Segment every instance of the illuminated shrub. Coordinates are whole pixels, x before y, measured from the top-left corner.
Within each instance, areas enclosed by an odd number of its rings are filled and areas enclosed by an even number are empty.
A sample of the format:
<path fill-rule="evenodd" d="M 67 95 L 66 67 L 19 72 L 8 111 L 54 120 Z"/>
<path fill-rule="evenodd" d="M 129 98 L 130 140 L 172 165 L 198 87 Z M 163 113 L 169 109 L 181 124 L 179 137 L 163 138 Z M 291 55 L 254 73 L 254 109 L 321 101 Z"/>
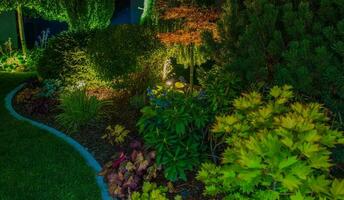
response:
<path fill-rule="evenodd" d="M 43 56 L 39 59 L 37 69 L 39 76 L 45 79 L 57 79 L 61 80 L 63 85 L 72 88 L 78 85 L 83 85 L 89 87 L 103 85 L 105 84 L 98 77 L 94 70 L 92 70 L 91 63 L 87 56 L 86 49 L 87 44 L 93 33 L 81 33 L 83 32 L 75 33 L 65 32 L 51 39 L 50 38 L 47 48 L 43 52 Z"/>
<path fill-rule="evenodd" d="M 135 25 L 119 25 L 103 30 L 97 31 L 94 38 L 93 37 L 88 46 L 88 53 L 94 68 L 103 78 L 111 80 L 115 77 L 129 72 L 133 72 L 137 68 L 138 62 L 138 58 L 147 54 L 156 48 L 157 42 L 154 38 L 154 34 L 148 29 L 144 27 Z"/>
<path fill-rule="evenodd" d="M 2 0 L 0 3 L 0 12 L 5 11 L 11 10 L 15 10 L 18 5 L 20 5 L 24 8 L 29 9 L 28 15 L 38 16 L 42 17 L 48 20 L 56 20 L 64 22 L 68 24 L 70 31 L 77 31 L 75 32 L 106 28 L 109 24 L 114 12 L 115 4 L 113 0 Z"/>
<path fill-rule="evenodd" d="M 284 199 L 320 199 L 324 198 L 331 199 L 340 199 L 344 197 L 343 189 L 344 185 L 343 180 L 330 180 L 329 170 L 331 166 L 330 155 L 330 149 L 339 143 L 343 143 L 344 139 L 341 132 L 330 129 L 327 118 L 321 105 L 314 103 L 304 105 L 300 103 L 291 101 L 293 94 L 289 86 L 272 88 L 267 99 L 263 99 L 262 95 L 256 92 L 245 94 L 233 102 L 234 112 L 229 115 L 221 116 L 217 118 L 212 130 L 215 137 L 223 138 L 226 142 L 227 146 L 222 155 L 222 163 L 218 165 L 210 163 L 203 164 L 198 174 L 197 178 L 205 184 L 205 194 L 212 196 L 220 195 L 228 199 L 263 199 L 267 200 Z"/>
<path fill-rule="evenodd" d="M 109 24 L 114 12 L 114 5 L 115 5 L 113 0 L 63 0 L 63 5 L 66 11 L 68 18 L 67 22 L 69 25 L 69 29 L 73 31 L 85 31 L 93 29 L 99 29 L 106 28 Z"/>

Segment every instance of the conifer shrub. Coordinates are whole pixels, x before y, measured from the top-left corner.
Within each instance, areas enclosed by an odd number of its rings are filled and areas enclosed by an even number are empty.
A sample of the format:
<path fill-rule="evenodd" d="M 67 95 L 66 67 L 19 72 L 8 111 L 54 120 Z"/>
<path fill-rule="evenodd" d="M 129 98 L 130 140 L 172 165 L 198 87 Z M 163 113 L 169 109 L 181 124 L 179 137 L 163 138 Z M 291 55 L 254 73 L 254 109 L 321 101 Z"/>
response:
<path fill-rule="evenodd" d="M 344 180 L 332 180 L 329 171 L 331 166 L 330 151 L 336 144 L 344 142 L 343 133 L 330 128 L 328 124 L 329 119 L 326 115 L 323 107 L 318 103 L 303 104 L 292 101 L 293 93 L 290 86 L 272 87 L 267 98 L 256 92 L 252 92 L 234 100 L 234 111 L 230 114 L 217 117 L 212 129 L 214 136 L 222 138 L 226 141 L 226 147 L 221 158 L 222 162 L 218 165 L 211 163 L 204 163 L 198 173 L 197 179 L 201 180 L 205 185 L 205 194 L 211 196 L 219 195 L 227 199 L 262 199 L 266 200 L 285 199 L 342 199 L 344 195 Z"/>
<path fill-rule="evenodd" d="M 299 0 L 292 1 L 254 0 L 246 0 L 242 1 L 234 0 L 227 0 L 223 7 L 223 14 L 218 26 L 220 41 L 214 41 L 209 34 L 205 34 L 204 38 L 206 42 L 205 49 L 218 64 L 226 67 L 242 80 L 242 85 L 246 86 L 258 82 L 263 82 L 271 86 L 277 84 L 281 85 L 286 84 L 292 85 L 296 91 L 304 96 L 319 100 L 335 112 L 344 112 L 344 72 L 343 68 L 344 58 L 344 39 L 344 5 L 342 1 L 334 0 L 305 1 Z"/>

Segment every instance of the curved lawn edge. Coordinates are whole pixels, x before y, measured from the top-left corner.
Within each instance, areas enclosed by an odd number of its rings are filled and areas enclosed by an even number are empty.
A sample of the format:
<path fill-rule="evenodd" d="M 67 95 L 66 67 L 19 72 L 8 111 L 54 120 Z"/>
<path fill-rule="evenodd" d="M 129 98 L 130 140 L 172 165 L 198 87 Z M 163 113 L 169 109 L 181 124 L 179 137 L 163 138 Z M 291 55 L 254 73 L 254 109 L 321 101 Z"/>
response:
<path fill-rule="evenodd" d="M 101 191 L 102 200 L 110 200 L 112 199 L 109 194 L 107 185 L 105 183 L 103 179 L 103 177 L 96 175 L 101 171 L 101 167 L 100 165 L 91 154 L 87 151 L 85 147 L 84 147 L 76 141 L 67 135 L 57 130 L 42 123 L 37 122 L 28 118 L 22 116 L 15 111 L 12 105 L 12 101 L 15 96 L 21 89 L 25 87 L 25 83 L 18 86 L 5 96 L 5 107 L 14 118 L 21 121 L 25 121 L 30 123 L 32 125 L 46 131 L 51 134 L 63 140 L 75 149 L 84 159 L 87 163 L 93 170 L 95 173 L 96 177 L 96 181 Z"/>

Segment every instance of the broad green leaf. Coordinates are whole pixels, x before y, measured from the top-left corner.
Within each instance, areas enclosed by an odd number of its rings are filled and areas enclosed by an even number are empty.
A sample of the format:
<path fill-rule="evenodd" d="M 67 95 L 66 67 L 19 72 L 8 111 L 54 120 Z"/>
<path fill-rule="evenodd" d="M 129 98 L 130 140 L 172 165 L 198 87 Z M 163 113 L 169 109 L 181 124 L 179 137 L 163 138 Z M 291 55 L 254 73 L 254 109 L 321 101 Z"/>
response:
<path fill-rule="evenodd" d="M 303 154 L 309 158 L 313 156 L 316 152 L 320 151 L 320 146 L 318 144 L 314 144 L 310 143 L 306 142 L 308 143 L 303 143 L 303 144 L 298 146 L 298 148 L 301 152 Z"/>
<path fill-rule="evenodd" d="M 294 165 L 293 165 L 291 169 L 291 173 L 294 175 L 295 175 L 301 179 L 305 180 L 312 171 L 310 167 L 307 165 L 303 163 L 298 163 Z"/>
<path fill-rule="evenodd" d="M 298 192 L 290 196 L 290 200 L 304 200 L 304 198 L 302 194 L 301 194 L 299 190 Z"/>
<path fill-rule="evenodd" d="M 286 159 L 282 160 L 279 164 L 279 169 L 283 169 L 290 166 L 294 164 L 298 161 L 297 156 L 291 156 L 293 157 L 289 157 Z"/>
<path fill-rule="evenodd" d="M 332 186 L 330 190 L 332 194 L 335 198 L 342 199 L 344 199 L 344 179 L 341 180 L 335 179 L 332 184 Z"/>
<path fill-rule="evenodd" d="M 298 188 L 301 183 L 299 179 L 298 178 L 294 176 L 289 174 L 290 175 L 285 176 L 282 180 L 282 185 L 288 189 L 288 190 L 293 191 Z"/>
<path fill-rule="evenodd" d="M 311 163 L 310 161 L 310 166 L 314 168 L 321 169 L 321 168 L 326 169 L 327 169 L 333 165 L 329 162 L 329 156 L 325 155 L 317 155 L 310 158 Z"/>
<path fill-rule="evenodd" d="M 176 133 L 180 135 L 185 133 L 185 125 L 182 123 L 176 123 L 175 127 L 176 129 Z"/>
<path fill-rule="evenodd" d="M 325 179 L 327 178 L 323 175 L 321 176 L 315 177 L 311 177 L 307 179 L 307 183 L 313 192 L 318 193 L 324 193 L 328 192 L 328 187 L 330 183 L 330 181 Z"/>
<path fill-rule="evenodd" d="M 246 170 L 248 171 L 243 171 L 239 173 L 238 178 L 244 181 L 248 181 L 249 182 L 253 179 L 260 175 L 261 173 L 261 171 L 259 170 Z"/>
<path fill-rule="evenodd" d="M 250 169 L 257 169 L 261 168 L 261 158 L 257 156 L 251 156 L 244 152 L 241 155 L 239 160 L 238 161 L 241 165 L 246 167 Z"/>
<path fill-rule="evenodd" d="M 320 140 L 321 138 L 321 137 L 316 130 L 313 130 L 305 134 L 304 139 L 305 141 L 313 143 L 314 142 L 316 142 Z M 313 126 L 311 129 L 312 129 L 315 127 Z"/>
<path fill-rule="evenodd" d="M 296 119 L 291 116 L 287 116 L 283 117 L 279 120 L 281 120 L 281 126 L 284 128 L 291 130 L 293 130 L 297 124 L 297 123 Z"/>

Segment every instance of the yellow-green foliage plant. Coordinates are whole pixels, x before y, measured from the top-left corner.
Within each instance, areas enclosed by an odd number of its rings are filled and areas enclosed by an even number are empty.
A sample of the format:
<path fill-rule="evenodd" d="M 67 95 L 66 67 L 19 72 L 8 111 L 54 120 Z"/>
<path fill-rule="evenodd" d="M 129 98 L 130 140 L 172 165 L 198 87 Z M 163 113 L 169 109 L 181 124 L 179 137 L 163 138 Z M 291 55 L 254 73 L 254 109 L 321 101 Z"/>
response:
<path fill-rule="evenodd" d="M 102 139 L 106 139 L 111 145 L 120 144 L 122 144 L 125 140 L 130 131 L 125 129 L 125 127 L 121 125 L 115 125 L 114 127 L 112 126 L 108 126 L 105 131 L 105 133 L 102 137 Z"/>
<path fill-rule="evenodd" d="M 267 99 L 257 92 L 245 94 L 233 102 L 234 110 L 231 115 L 218 116 L 212 130 L 214 136 L 225 138 L 227 145 L 222 157 L 222 161 L 220 165 L 209 163 L 203 164 L 196 177 L 205 184 L 205 194 L 212 196 L 221 196 L 225 199 L 257 199 L 266 200 L 289 199 L 293 200 L 314 199 L 344 199 L 344 181 L 331 178 L 329 173 L 331 165 L 330 154 L 330 149 L 339 143 L 344 143 L 342 132 L 331 129 L 328 125 L 328 119 L 322 106 L 316 103 L 304 104 L 297 102 L 293 102 L 293 93 L 290 86 L 276 87 L 271 89 Z"/>
<path fill-rule="evenodd" d="M 159 186 L 159 187 L 155 184 L 157 183 L 144 182 L 143 184 L 142 193 L 136 192 L 132 193 L 130 200 L 168 200 L 168 198 L 166 197 L 167 189 L 168 191 L 167 187 Z M 177 195 L 174 199 L 176 200 L 180 200 L 182 199 L 181 196 Z"/>

